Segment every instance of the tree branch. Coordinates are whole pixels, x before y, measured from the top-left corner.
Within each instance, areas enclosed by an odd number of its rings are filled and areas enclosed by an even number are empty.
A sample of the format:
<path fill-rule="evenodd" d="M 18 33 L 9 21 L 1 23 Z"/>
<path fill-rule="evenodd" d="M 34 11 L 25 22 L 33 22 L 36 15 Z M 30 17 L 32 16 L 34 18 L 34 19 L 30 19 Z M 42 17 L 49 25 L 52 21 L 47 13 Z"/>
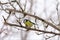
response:
<path fill-rule="evenodd" d="M 60 33 L 51 32 L 42 30 L 35 29 L 31 28 L 27 28 L 27 27 L 14 24 L 13 24 L 6 22 L 6 24 L 11 26 L 15 26 L 27 29 L 40 32 L 47 33 L 58 35 L 60 35 Z"/>
<path fill-rule="evenodd" d="M 44 22 L 57 30 L 60 31 L 60 29 L 55 25 L 41 18 L 37 16 L 32 15 L 29 13 L 23 12 L 18 10 L 12 9 L 5 9 L 3 10 L 13 11 L 21 13 L 25 15 L 28 15 L 35 18 L 40 20 Z M 1 10 L 2 10 L 2 9 L 1 8 Z"/>

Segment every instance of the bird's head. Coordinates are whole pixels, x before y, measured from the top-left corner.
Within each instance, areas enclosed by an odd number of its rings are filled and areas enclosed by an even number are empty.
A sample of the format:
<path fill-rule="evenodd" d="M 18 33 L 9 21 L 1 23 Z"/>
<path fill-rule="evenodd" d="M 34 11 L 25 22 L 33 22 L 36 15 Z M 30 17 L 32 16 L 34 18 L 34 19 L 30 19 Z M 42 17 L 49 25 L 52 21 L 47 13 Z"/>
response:
<path fill-rule="evenodd" d="M 24 23 L 30 20 L 26 19 L 24 19 L 23 23 L 24 21 Z"/>

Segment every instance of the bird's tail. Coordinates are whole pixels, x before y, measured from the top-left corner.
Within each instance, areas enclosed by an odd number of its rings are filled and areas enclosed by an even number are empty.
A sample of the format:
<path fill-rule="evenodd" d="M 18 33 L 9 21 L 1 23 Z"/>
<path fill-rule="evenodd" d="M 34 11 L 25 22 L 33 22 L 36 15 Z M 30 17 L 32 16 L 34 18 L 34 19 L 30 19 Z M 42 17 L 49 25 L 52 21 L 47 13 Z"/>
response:
<path fill-rule="evenodd" d="M 39 24 L 33 23 L 34 25 L 38 25 Z"/>

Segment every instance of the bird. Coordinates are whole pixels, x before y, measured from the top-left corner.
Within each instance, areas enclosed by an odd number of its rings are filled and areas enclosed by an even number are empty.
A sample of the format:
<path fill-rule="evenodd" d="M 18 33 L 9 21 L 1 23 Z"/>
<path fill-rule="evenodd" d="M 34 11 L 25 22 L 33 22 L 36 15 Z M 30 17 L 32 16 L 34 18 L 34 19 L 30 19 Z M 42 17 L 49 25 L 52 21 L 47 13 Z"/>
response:
<path fill-rule="evenodd" d="M 36 24 L 27 19 L 23 19 L 25 20 L 23 21 L 26 27 L 29 28 L 30 28 L 34 25 Z M 29 30 L 28 28 L 27 32 Z"/>

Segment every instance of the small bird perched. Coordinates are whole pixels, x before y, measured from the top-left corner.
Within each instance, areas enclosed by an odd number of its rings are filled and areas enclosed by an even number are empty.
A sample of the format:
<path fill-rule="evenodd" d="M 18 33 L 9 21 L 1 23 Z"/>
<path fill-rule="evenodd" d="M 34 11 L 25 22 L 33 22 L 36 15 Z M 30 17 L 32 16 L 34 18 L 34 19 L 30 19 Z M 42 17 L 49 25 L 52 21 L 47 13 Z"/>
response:
<path fill-rule="evenodd" d="M 27 19 L 23 19 L 25 20 L 23 21 L 26 27 L 29 28 L 30 28 L 34 25 L 36 24 Z M 27 32 L 29 30 L 28 28 Z"/>

